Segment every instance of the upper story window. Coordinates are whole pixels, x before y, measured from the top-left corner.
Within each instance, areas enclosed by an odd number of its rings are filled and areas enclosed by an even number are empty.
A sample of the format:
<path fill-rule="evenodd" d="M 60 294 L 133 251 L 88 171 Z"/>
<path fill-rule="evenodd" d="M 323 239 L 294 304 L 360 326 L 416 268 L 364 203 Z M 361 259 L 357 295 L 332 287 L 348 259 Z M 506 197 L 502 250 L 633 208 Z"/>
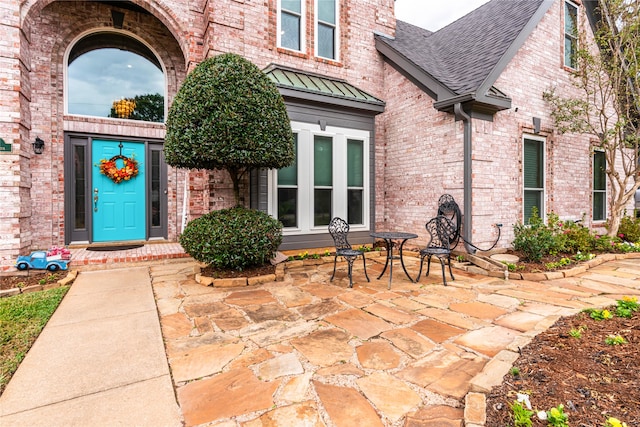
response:
<path fill-rule="evenodd" d="M 338 60 L 338 46 L 339 35 L 338 20 L 338 2 L 335 0 L 316 0 L 316 23 L 315 27 L 316 39 L 316 55 L 324 58 Z"/>
<path fill-rule="evenodd" d="M 301 51 L 304 44 L 304 4 L 302 0 L 279 0 L 278 5 L 278 46 L 292 50 Z"/>
<path fill-rule="evenodd" d="M 568 1 L 565 1 L 564 6 L 564 65 L 571 68 L 576 69 L 577 65 L 578 35 L 578 7 L 574 4 Z"/>
<path fill-rule="evenodd" d="M 67 73 L 67 113 L 86 116 L 107 117 L 154 122 L 163 122 L 165 115 L 165 77 L 160 64 L 154 53 L 144 43 L 121 33 L 102 32 L 89 35 L 81 39 L 74 45 L 69 54 Z"/>

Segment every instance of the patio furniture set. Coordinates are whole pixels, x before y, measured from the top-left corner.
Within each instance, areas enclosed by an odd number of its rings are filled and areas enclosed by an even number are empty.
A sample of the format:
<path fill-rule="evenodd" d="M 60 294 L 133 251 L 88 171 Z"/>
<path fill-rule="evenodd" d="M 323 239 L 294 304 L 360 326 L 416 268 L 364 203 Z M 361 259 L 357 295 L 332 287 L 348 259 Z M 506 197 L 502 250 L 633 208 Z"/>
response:
<path fill-rule="evenodd" d="M 438 258 L 442 268 L 443 283 L 446 287 L 445 262 L 447 263 L 452 280 L 455 280 L 451 268 L 451 253 L 458 243 L 460 238 L 461 211 L 452 196 L 445 194 L 439 198 L 437 216 L 429 220 L 425 225 L 429 239 L 425 247 L 420 250 L 420 269 L 415 280 L 411 277 L 405 266 L 403 258 L 403 247 L 408 240 L 418 238 L 417 234 L 399 231 L 371 232 L 370 236 L 384 241 L 386 249 L 385 265 L 377 280 L 381 278 L 389 266 L 389 281 L 388 288 L 391 288 L 393 269 L 393 260 L 399 259 L 404 272 L 411 282 L 418 282 L 422 273 L 423 265 L 426 258 L 428 264 L 425 276 L 429 276 L 431 257 Z M 352 276 L 352 271 L 355 260 L 362 256 L 366 280 L 370 281 L 366 269 L 364 251 L 352 248 L 348 241 L 349 224 L 342 218 L 334 217 L 329 224 L 328 229 L 334 241 L 336 249 L 335 253 L 333 274 L 330 280 L 334 279 L 338 257 L 343 257 L 348 264 L 349 287 L 353 287 Z M 398 254 L 394 255 L 393 247 L 398 245 Z"/>

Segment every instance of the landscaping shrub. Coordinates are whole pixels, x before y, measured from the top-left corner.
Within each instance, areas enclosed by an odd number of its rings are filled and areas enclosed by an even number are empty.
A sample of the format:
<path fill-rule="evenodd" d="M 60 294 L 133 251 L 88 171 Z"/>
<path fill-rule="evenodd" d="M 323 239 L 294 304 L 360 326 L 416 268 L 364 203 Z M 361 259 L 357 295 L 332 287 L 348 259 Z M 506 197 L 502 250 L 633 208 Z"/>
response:
<path fill-rule="evenodd" d="M 624 216 L 621 220 L 620 226 L 618 230 L 618 236 L 622 239 L 631 242 L 635 243 L 640 241 L 640 218 L 635 218 L 627 216 Z"/>
<path fill-rule="evenodd" d="M 282 227 L 281 223 L 266 213 L 241 207 L 230 208 L 211 212 L 199 218 L 189 222 L 179 239 L 180 244 L 188 254 L 198 261 L 208 264 L 217 269 L 243 270 L 248 267 L 262 265 L 268 262 L 274 255 L 282 240 Z"/>
<path fill-rule="evenodd" d="M 537 209 L 534 207 L 532 211 L 532 215 L 529 220 L 529 224 L 525 225 L 519 222 L 514 225 L 514 234 L 515 236 L 513 244 L 515 250 L 522 252 L 527 260 L 534 261 L 538 261 L 544 256 L 548 254 L 557 246 L 551 229 L 545 225 L 543 220 L 539 217 Z"/>
<path fill-rule="evenodd" d="M 610 237 L 606 235 L 596 235 L 588 228 L 572 220 L 561 221 L 557 215 L 552 212 L 548 214 L 547 225 L 539 216 L 534 207 L 529 223 L 525 225 L 518 222 L 514 226 L 514 237 L 513 246 L 515 250 L 521 252 L 526 260 L 536 262 L 548 255 L 573 254 L 582 259 L 587 259 L 590 252 L 636 252 L 640 250 L 640 245 L 634 244 L 640 237 L 640 220 L 627 217 L 623 218 L 619 237 Z"/>

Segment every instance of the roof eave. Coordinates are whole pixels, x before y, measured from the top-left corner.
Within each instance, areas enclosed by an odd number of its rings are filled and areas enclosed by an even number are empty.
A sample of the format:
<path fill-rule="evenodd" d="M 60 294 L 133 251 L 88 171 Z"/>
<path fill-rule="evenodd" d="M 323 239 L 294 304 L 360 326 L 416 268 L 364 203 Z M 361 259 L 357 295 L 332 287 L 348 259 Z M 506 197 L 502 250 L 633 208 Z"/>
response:
<path fill-rule="evenodd" d="M 385 108 L 385 102 L 379 102 L 360 100 L 357 101 L 345 98 L 317 93 L 300 89 L 296 89 L 278 84 L 276 86 L 281 94 L 285 99 L 302 100 L 308 102 L 313 102 L 332 105 L 344 108 L 347 108 L 375 113 L 376 114 L 384 112 Z"/>
<path fill-rule="evenodd" d="M 437 100 L 450 97 L 456 95 L 452 91 L 403 55 L 384 41 L 382 36 L 375 35 L 375 46 L 379 53 L 397 70 L 403 74 L 424 91 L 437 101 Z"/>
<path fill-rule="evenodd" d="M 468 105 L 472 111 L 475 111 L 492 115 L 500 111 L 512 108 L 511 107 L 511 99 L 506 97 L 500 98 L 489 96 L 479 96 L 474 92 L 456 96 L 434 103 L 434 108 L 440 111 L 451 113 L 453 113 L 454 105 L 458 103 Z"/>
<path fill-rule="evenodd" d="M 515 56 L 522 47 L 530 35 L 534 30 L 552 5 L 555 0 L 544 0 L 536 11 L 531 17 L 527 23 L 522 29 L 518 35 L 492 69 L 491 71 L 480 85 L 477 90 L 478 93 L 487 93 L 495 83 L 509 63 Z"/>

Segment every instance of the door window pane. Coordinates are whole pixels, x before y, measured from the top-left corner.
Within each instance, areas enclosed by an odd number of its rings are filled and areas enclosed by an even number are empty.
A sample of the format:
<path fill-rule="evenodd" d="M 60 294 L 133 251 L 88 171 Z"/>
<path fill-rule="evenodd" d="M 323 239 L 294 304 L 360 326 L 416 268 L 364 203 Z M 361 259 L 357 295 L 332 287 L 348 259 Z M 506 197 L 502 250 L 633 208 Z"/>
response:
<path fill-rule="evenodd" d="M 150 173 L 151 177 L 151 226 L 161 226 L 161 194 L 160 151 L 156 150 L 151 150 L 151 169 Z"/>
<path fill-rule="evenodd" d="M 80 145 L 74 145 L 74 158 L 75 186 L 74 225 L 75 230 L 86 228 L 86 191 L 85 156 L 85 147 Z"/>

